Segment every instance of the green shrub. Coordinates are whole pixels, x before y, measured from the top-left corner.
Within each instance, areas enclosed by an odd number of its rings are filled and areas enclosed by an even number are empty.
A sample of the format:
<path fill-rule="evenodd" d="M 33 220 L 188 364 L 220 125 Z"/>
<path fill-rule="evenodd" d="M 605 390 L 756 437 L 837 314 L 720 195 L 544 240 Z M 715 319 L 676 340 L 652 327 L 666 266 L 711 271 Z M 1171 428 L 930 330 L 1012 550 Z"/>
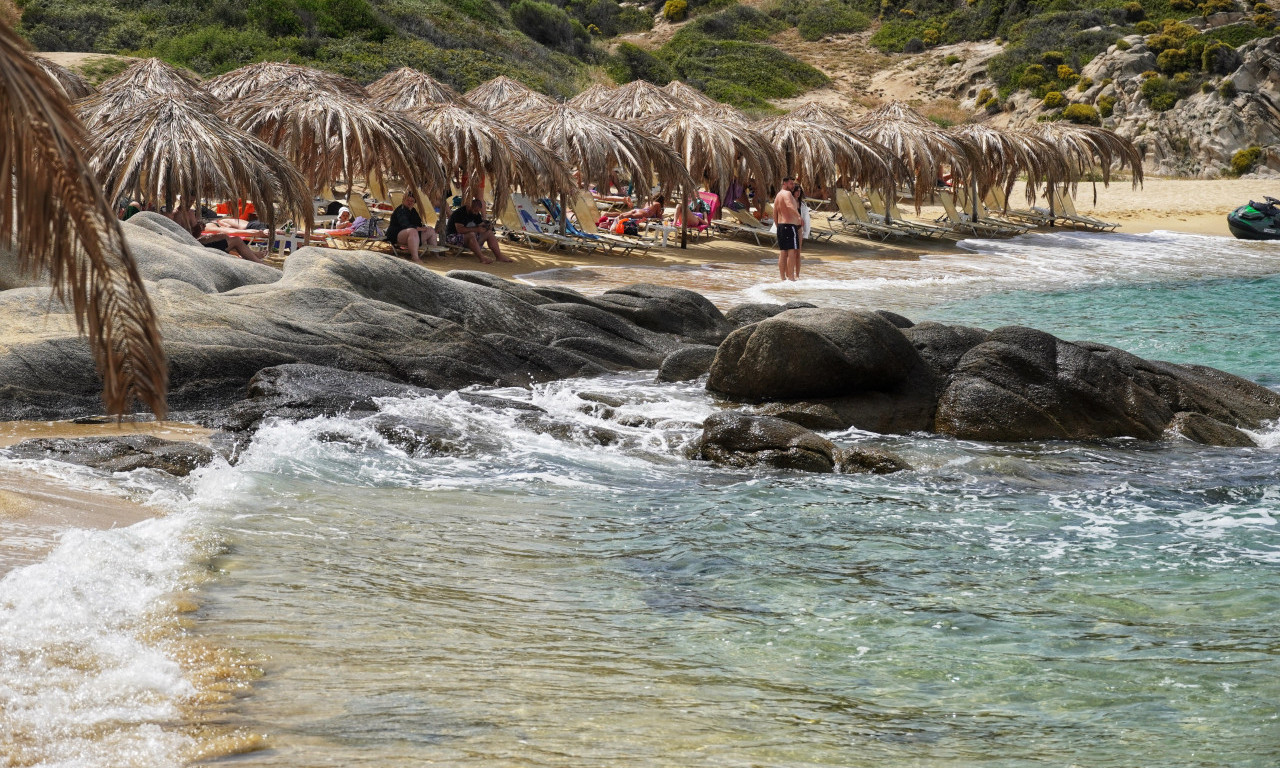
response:
<path fill-rule="evenodd" d="M 1172 109 L 1177 103 L 1179 96 L 1173 84 L 1168 80 L 1158 75 L 1144 80 L 1140 88 L 1140 92 L 1154 111 L 1163 112 Z"/>
<path fill-rule="evenodd" d="M 1061 107 L 1066 103 L 1066 99 L 1062 93 L 1057 91 L 1051 91 L 1045 95 L 1043 102 L 1043 107 L 1050 109 L 1056 109 Z"/>
<path fill-rule="evenodd" d="M 1172 10 L 1184 12 L 1194 11 L 1196 6 L 1194 0 L 1170 0 L 1169 6 Z"/>
<path fill-rule="evenodd" d="M 1262 155 L 1262 149 L 1256 146 L 1251 147 L 1237 151 L 1233 156 L 1231 160 L 1231 169 L 1238 176 L 1251 172 L 1257 165 Z"/>
<path fill-rule="evenodd" d="M 1200 64 L 1201 69 L 1211 74 L 1222 75 L 1229 74 L 1239 66 L 1240 58 L 1232 46 L 1219 42 L 1213 42 L 1205 47 L 1201 55 Z"/>
<path fill-rule="evenodd" d="M 982 105 L 988 115 L 993 115 L 998 113 L 1002 110 L 1002 105 L 997 97 L 993 96 Z"/>
<path fill-rule="evenodd" d="M 518 29 L 534 40 L 552 48 L 572 48 L 575 34 L 571 19 L 562 8 L 537 0 L 519 0 L 509 8 L 512 21 Z"/>
<path fill-rule="evenodd" d="M 1056 68 L 1056 74 L 1058 79 L 1062 81 L 1067 81 L 1074 82 L 1078 77 L 1077 73 L 1068 65 L 1064 64 L 1059 64 Z"/>
<path fill-rule="evenodd" d="M 1044 52 L 1041 56 L 1041 62 L 1048 68 L 1056 68 L 1063 65 L 1065 61 L 1065 56 L 1061 51 L 1051 50 Z"/>
<path fill-rule="evenodd" d="M 993 95 L 990 89 L 983 88 L 978 93 L 975 100 L 975 104 L 981 106 L 985 104 Z"/>
<path fill-rule="evenodd" d="M 1209 30 L 1202 34 L 1206 40 L 1218 41 L 1236 48 L 1251 40 L 1266 36 L 1270 34 L 1268 30 L 1254 24 L 1232 24 Z"/>
<path fill-rule="evenodd" d="M 1128 2 L 1122 6 L 1125 16 L 1125 20 L 1132 22 L 1142 21 L 1145 17 L 1145 11 L 1141 3 L 1137 2 Z"/>
<path fill-rule="evenodd" d="M 1229 79 L 1222 81 L 1218 89 L 1219 95 L 1225 100 L 1234 100 L 1238 94 L 1237 89 L 1233 81 Z"/>
<path fill-rule="evenodd" d="M 808 41 L 815 41 L 832 34 L 852 33 L 862 31 L 870 27 L 872 21 L 866 15 L 840 2 L 839 1 L 818 3 L 801 15 L 796 26 L 802 38 Z"/>
<path fill-rule="evenodd" d="M 1143 35 L 1147 35 L 1155 33 L 1157 29 L 1155 25 L 1149 21 L 1142 21 L 1135 24 L 1134 28 L 1136 32 Z"/>
<path fill-rule="evenodd" d="M 1172 48 L 1161 51 L 1157 57 L 1157 65 L 1159 69 L 1167 74 L 1171 74 L 1185 71 L 1190 64 L 1190 57 L 1185 50 Z"/>
<path fill-rule="evenodd" d="M 1097 103 L 1097 107 L 1101 118 L 1109 118 L 1113 113 L 1114 107 L 1116 100 L 1113 96 L 1107 95 L 1098 96 Z"/>
<path fill-rule="evenodd" d="M 1130 50 L 1132 46 L 1126 39 L 1121 38 L 1116 41 L 1115 45 L 1118 50 L 1123 51 Z"/>
<path fill-rule="evenodd" d="M 1201 84 L 1200 89 L 1202 93 L 1207 94 L 1211 93 L 1216 89 L 1210 81 L 1206 81 Z"/>
<path fill-rule="evenodd" d="M 1077 84 L 1077 90 L 1083 93 L 1089 89 L 1095 83 L 1090 77 L 1081 77 Z"/>
<path fill-rule="evenodd" d="M 1073 123 L 1097 126 L 1101 126 L 1101 120 L 1098 111 L 1091 105 L 1077 103 L 1067 106 L 1062 113 L 1062 118 Z"/>
<path fill-rule="evenodd" d="M 688 3 L 684 0 L 666 0 L 662 12 L 665 19 L 670 22 L 678 22 L 683 21 L 687 18 L 688 12 Z"/>
<path fill-rule="evenodd" d="M 1207 16 L 1218 13 L 1229 12 L 1240 10 L 1234 0 L 1206 0 L 1195 9 L 1203 16 Z"/>
<path fill-rule="evenodd" d="M 715 39 L 760 42 L 786 27 L 784 23 L 765 14 L 751 6 L 735 5 L 729 8 L 710 15 L 701 16 L 677 34 L 686 36 L 693 35 L 702 35 Z"/>
<path fill-rule="evenodd" d="M 1115 81 L 1111 78 L 1104 78 L 1099 84 L 1104 87 L 1110 85 Z"/>
<path fill-rule="evenodd" d="M 803 91 L 830 82 L 821 72 L 774 47 L 758 43 L 732 40 L 718 40 L 686 27 L 657 51 L 658 57 L 667 63 L 678 77 L 717 99 L 744 108 L 772 110 L 769 100 L 794 97 Z"/>
<path fill-rule="evenodd" d="M 636 80 L 644 80 L 663 86 L 675 78 L 674 72 L 667 63 L 648 51 L 628 42 L 620 42 L 617 47 L 614 56 L 605 65 L 606 70 L 616 83 L 624 83 Z"/>
<path fill-rule="evenodd" d="M 961 62 L 961 59 L 958 55 L 953 54 L 946 56 L 943 60 L 944 65 L 949 67 Z"/>

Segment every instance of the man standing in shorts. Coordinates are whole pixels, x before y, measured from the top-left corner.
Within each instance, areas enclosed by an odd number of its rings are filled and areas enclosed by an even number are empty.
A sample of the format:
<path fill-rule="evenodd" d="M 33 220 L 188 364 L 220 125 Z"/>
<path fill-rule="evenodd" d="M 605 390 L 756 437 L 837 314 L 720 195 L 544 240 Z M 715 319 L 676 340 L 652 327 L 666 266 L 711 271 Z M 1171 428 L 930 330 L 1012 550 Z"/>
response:
<path fill-rule="evenodd" d="M 774 219 L 777 231 L 778 247 L 780 251 L 779 264 L 781 280 L 798 280 L 800 271 L 800 230 L 802 223 L 798 202 L 793 194 L 796 184 L 794 177 L 783 178 L 782 187 L 774 199 Z"/>

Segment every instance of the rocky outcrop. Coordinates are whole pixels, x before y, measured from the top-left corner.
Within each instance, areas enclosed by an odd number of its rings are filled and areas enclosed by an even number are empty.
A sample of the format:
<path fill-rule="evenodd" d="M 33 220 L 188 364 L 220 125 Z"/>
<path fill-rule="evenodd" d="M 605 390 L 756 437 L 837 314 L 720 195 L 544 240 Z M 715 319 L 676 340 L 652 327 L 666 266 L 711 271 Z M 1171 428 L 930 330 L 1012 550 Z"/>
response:
<path fill-rule="evenodd" d="M 1084 342 L 1068 342 L 1032 328 L 1008 327 L 989 331 L 924 322 L 901 330 L 874 314 L 831 310 L 794 310 L 737 331 L 721 345 L 708 380 L 708 389 L 743 403 L 771 402 L 757 410 L 762 417 L 783 419 L 805 428 L 835 430 L 852 426 L 884 433 L 927 431 L 978 440 L 1089 439 L 1126 436 L 1155 441 L 1177 423 L 1179 433 L 1214 444 L 1229 444 L 1221 431 L 1209 433 L 1201 416 L 1230 429 L 1256 429 L 1269 420 L 1280 418 L 1280 395 L 1246 380 L 1209 368 L 1149 361 L 1108 346 Z"/>
<path fill-rule="evenodd" d="M 156 469 L 177 476 L 185 476 L 213 459 L 213 452 L 207 447 L 195 443 L 164 440 L 150 435 L 130 435 L 126 436 L 105 437 L 33 439 L 23 441 L 6 450 L 14 458 L 37 459 L 48 459 L 91 467 L 112 472 L 126 472 L 144 468 Z"/>
<path fill-rule="evenodd" d="M 815 433 L 787 420 L 733 411 L 723 411 L 707 418 L 694 457 L 722 465 L 740 468 L 759 466 L 815 472 L 868 473 L 883 474 L 910 469 L 910 465 L 896 454 L 880 449 L 859 447 L 843 449 Z"/>
<path fill-rule="evenodd" d="M 1191 412 L 1180 412 L 1174 415 L 1165 433 L 1171 437 L 1182 438 L 1198 444 L 1227 447 L 1252 447 L 1256 445 L 1255 441 L 1246 433 L 1203 414 Z"/>
<path fill-rule="evenodd" d="M 673 382 L 694 380 L 709 372 L 719 347 L 708 345 L 689 345 L 670 354 L 663 360 L 656 379 L 661 382 Z"/>

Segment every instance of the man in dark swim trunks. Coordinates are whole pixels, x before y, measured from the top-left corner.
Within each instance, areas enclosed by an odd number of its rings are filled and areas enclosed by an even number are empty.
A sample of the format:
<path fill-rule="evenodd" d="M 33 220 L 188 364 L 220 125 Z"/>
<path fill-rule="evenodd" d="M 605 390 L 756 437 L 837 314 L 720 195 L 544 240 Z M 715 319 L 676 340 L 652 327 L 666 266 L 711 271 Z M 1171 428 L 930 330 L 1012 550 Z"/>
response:
<path fill-rule="evenodd" d="M 800 271 L 800 229 L 803 223 L 798 202 L 793 192 L 797 183 L 793 176 L 784 178 L 781 189 L 776 196 L 774 202 L 774 217 L 778 238 L 778 247 L 780 251 L 779 264 L 781 280 L 798 280 Z"/>

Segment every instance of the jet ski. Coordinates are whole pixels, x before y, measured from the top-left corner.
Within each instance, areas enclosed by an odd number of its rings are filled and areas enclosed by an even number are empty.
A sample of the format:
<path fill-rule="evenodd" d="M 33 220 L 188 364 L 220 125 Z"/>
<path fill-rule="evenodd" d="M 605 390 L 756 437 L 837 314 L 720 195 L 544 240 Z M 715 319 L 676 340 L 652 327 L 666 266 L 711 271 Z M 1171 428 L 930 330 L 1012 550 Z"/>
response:
<path fill-rule="evenodd" d="M 1250 240 L 1280 240 L 1280 200 L 1269 196 L 1264 198 L 1265 202 L 1261 203 L 1252 201 L 1236 209 L 1227 216 L 1228 226 L 1231 232 L 1236 238 Z"/>

